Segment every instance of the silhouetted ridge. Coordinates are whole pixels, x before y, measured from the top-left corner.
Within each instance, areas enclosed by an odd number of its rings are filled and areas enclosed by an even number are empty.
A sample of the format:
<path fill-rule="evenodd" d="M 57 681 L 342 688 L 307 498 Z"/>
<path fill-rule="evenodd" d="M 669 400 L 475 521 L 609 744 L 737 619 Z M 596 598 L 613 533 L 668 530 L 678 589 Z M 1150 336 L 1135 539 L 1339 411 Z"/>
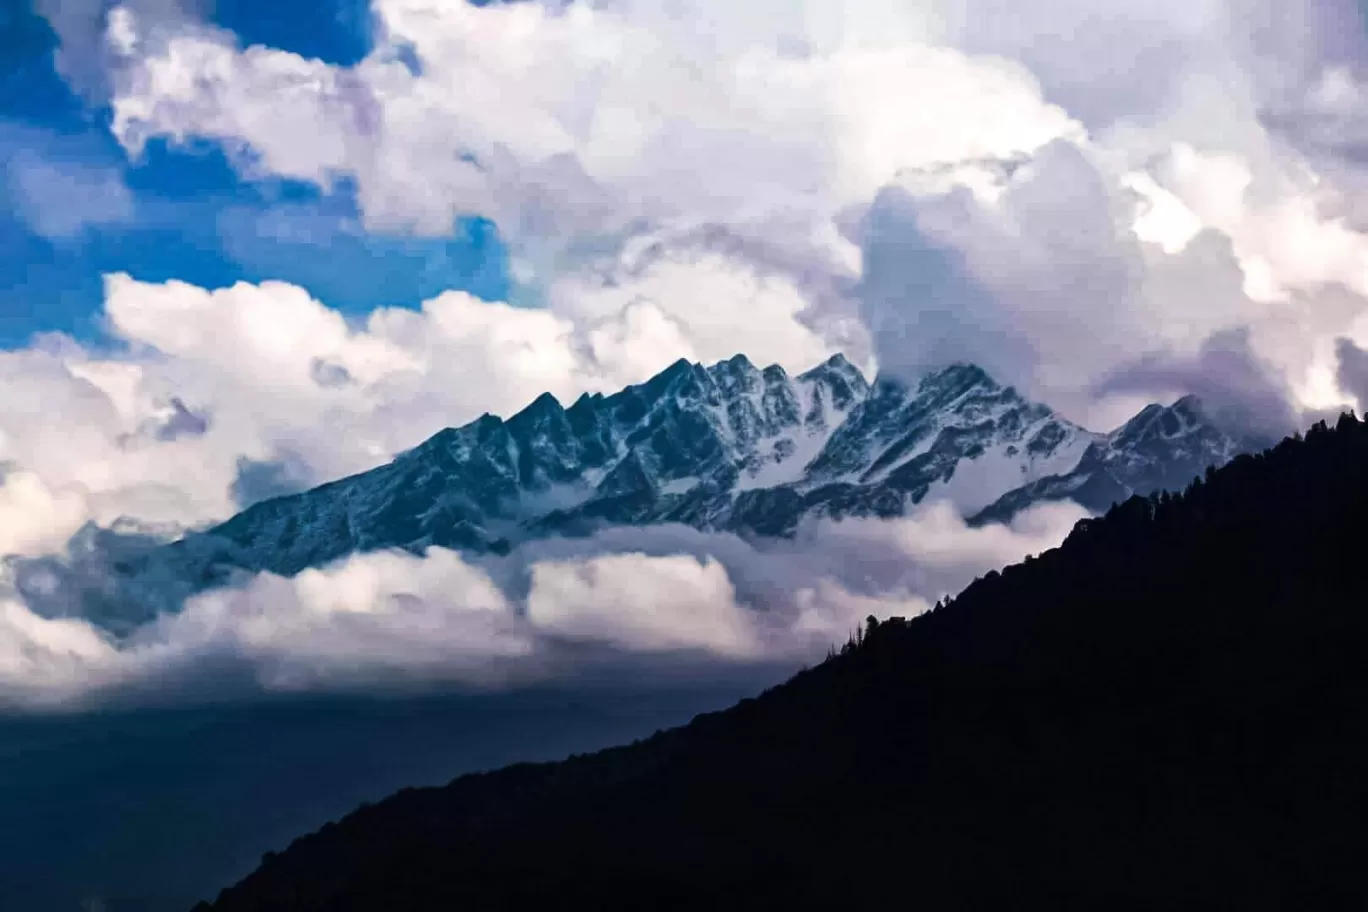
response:
<path fill-rule="evenodd" d="M 759 697 L 632 745 L 556 764 L 526 765 L 460 779 L 441 789 L 408 790 L 296 842 L 210 906 L 215 912 L 506 909 L 1341 909 L 1366 907 L 1368 885 L 1360 874 L 1368 830 L 1368 632 L 1360 556 L 1368 507 L 1368 427 L 1349 416 L 1255 456 L 1241 456 L 1178 493 L 1130 498 L 1099 519 L 1079 523 L 1062 547 L 975 582 L 957 597 L 921 618 L 872 623 L 830 660 Z"/>

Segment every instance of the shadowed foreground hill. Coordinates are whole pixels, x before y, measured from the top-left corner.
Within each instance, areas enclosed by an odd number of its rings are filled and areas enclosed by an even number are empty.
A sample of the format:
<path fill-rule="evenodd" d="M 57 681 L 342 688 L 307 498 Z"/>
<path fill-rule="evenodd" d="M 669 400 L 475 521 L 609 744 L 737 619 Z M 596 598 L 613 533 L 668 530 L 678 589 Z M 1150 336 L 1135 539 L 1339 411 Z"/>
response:
<path fill-rule="evenodd" d="M 910 622 L 885 622 L 828 662 L 757 698 L 633 745 L 550 765 L 527 765 L 460 779 L 445 788 L 406 791 L 297 842 L 217 900 L 215 912 L 349 910 L 933 908 L 1251 909 L 1364 908 L 1368 898 L 1362 863 L 1368 844 L 1368 588 L 1364 575 L 1368 519 L 1368 427 L 1347 416 L 1258 456 L 1243 456 L 1178 496 L 1131 500 L 1078 527 L 1061 548 L 977 582 L 946 607 Z"/>

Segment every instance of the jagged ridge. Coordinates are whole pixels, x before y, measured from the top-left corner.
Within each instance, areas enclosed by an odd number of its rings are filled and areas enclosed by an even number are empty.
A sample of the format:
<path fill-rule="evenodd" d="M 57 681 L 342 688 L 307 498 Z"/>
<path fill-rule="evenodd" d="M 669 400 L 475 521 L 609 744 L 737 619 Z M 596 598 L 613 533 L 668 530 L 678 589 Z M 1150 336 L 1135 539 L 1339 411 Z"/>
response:
<path fill-rule="evenodd" d="M 654 378 L 611 395 L 585 394 L 567 408 L 547 393 L 507 420 L 487 414 L 462 427 L 445 429 L 382 467 L 309 490 L 257 503 L 221 524 L 162 547 L 123 547 L 112 562 L 117 585 L 100 582 L 96 615 L 121 615 L 129 625 L 155 612 L 173 610 L 187 594 L 231 580 L 236 573 L 268 571 L 288 575 L 356 553 L 395 548 L 417 553 L 435 545 L 474 553 L 503 552 L 528 537 L 585 534 L 602 525 L 676 523 L 751 536 L 789 536 L 807 519 L 902 515 L 929 498 L 946 498 L 974 522 L 1002 521 L 1037 502 L 1070 499 L 1098 512 L 1134 493 L 1179 488 L 1205 469 L 1262 444 L 1221 429 L 1191 396 L 1170 406 L 1151 405 L 1110 435 L 1084 430 L 995 381 L 977 365 L 956 364 L 931 372 L 912 385 L 884 376 L 871 383 L 841 354 L 794 378 L 776 364 L 761 369 L 741 355 L 708 367 L 679 360 Z M 22 587 L 35 565 L 25 565 L 17 575 Z"/>

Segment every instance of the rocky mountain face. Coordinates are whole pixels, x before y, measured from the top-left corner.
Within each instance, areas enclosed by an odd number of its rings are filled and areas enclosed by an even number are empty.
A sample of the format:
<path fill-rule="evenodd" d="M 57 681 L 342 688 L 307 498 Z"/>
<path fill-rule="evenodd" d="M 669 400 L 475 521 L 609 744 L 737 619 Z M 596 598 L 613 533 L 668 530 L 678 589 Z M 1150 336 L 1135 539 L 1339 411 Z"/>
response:
<path fill-rule="evenodd" d="M 872 384 L 841 355 L 795 377 L 778 366 L 758 368 L 741 355 L 709 367 L 680 360 L 648 381 L 611 395 L 584 395 L 567 409 L 547 393 L 506 421 L 491 415 L 439 433 L 385 466 L 300 493 L 260 502 L 221 524 L 160 547 L 89 545 L 108 565 L 86 575 L 100 579 L 105 601 L 143 601 L 154 591 L 164 610 L 189 593 L 215 585 L 242 571 L 290 575 L 355 553 L 393 548 L 417 552 L 435 545 L 475 553 L 499 553 L 530 537 L 585 534 L 602 525 L 676 523 L 751 536 L 789 536 L 807 519 L 902 515 L 927 499 L 948 499 L 972 522 L 1002 521 L 1038 502 L 1070 499 L 1097 513 L 1132 494 L 1180 488 L 1206 468 L 1267 444 L 1217 427 L 1194 398 L 1149 407 L 1109 435 L 1082 429 L 997 382 L 975 365 L 959 364 L 932 372 L 913 385 L 882 377 Z"/>

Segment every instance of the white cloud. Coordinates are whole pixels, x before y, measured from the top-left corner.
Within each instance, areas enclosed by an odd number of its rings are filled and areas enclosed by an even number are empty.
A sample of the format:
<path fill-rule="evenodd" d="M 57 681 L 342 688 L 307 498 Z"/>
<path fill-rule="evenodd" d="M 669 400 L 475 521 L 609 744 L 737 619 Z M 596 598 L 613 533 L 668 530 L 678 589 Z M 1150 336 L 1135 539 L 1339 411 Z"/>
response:
<path fill-rule="evenodd" d="M 154 661 L 183 661 L 196 655 L 230 654 L 254 667 L 262 684 L 270 689 L 302 689 L 330 683 L 427 676 L 464 679 L 479 683 L 498 679 L 500 662 L 528 656 L 534 651 L 533 632 L 520 622 L 506 599 L 484 574 L 452 552 L 435 549 L 424 558 L 384 553 L 355 557 L 333 567 L 307 570 L 290 580 L 265 574 L 240 589 L 206 593 L 191 599 L 179 615 L 162 617 L 136 639 L 130 650 Z"/>
<path fill-rule="evenodd" d="M 672 326 L 687 311 L 701 321 L 743 301 L 783 311 L 782 294 L 802 300 L 801 320 L 831 344 L 864 350 L 856 314 L 891 309 L 894 319 L 874 318 L 874 351 L 910 370 L 953 356 L 985 361 L 1012 383 L 1078 400 L 1064 405 L 1078 416 L 1116 412 L 1081 393 L 1141 354 L 1193 354 L 1214 334 L 1247 328 L 1252 345 L 1305 407 L 1334 396 L 1309 378 L 1334 374 L 1325 354 L 1361 312 L 1368 289 L 1368 246 L 1357 228 L 1326 210 L 1323 159 L 1309 160 L 1264 123 L 1275 102 L 1320 129 L 1347 132 L 1359 86 L 1342 63 L 1318 58 L 1309 39 L 1338 26 L 1310 3 L 1038 0 L 934 0 L 896 5 L 828 0 L 744 6 L 708 0 L 681 16 L 647 2 L 473 5 L 425 0 L 374 0 L 381 41 L 355 68 L 333 67 L 279 50 L 236 47 L 231 36 L 197 27 L 162 33 L 125 58 L 114 103 L 116 135 L 134 152 L 151 136 L 216 138 L 237 154 L 244 170 L 328 183 L 341 173 L 354 178 L 371 224 L 445 233 L 459 214 L 493 217 L 549 298 L 626 299 L 643 287 L 664 284 L 662 314 L 635 312 L 636 324 L 660 345 L 677 345 Z M 891 183 L 927 201 L 901 226 L 902 245 L 935 234 L 929 252 L 897 278 L 861 282 L 870 253 L 841 236 Z M 958 262 L 979 303 L 936 299 L 937 276 Z M 680 241 L 704 230 L 731 238 L 731 260 L 720 273 L 709 260 L 714 248 Z M 770 341 L 759 318 L 741 335 L 732 322 L 715 323 L 717 336 L 760 348 Z M 633 268 L 631 250 L 655 242 L 666 249 L 645 276 Z M 598 333 L 596 351 L 634 357 L 612 333 Z M 909 346 L 898 335 L 932 314 L 930 330 Z M 410 70 L 394 51 L 411 46 L 422 66 Z M 700 294 L 690 302 L 679 289 L 696 279 Z M 1340 285 L 1357 297 L 1329 299 Z"/>
<path fill-rule="evenodd" d="M 188 29 L 129 62 L 115 101 L 115 134 L 136 153 L 149 136 L 214 138 L 250 151 L 247 167 L 325 184 L 338 172 L 356 176 L 368 217 L 445 233 L 459 214 L 493 216 L 509 235 L 612 232 L 643 218 L 655 222 L 673 218 L 740 224 L 792 207 L 824 213 L 867 197 L 901 168 L 1030 151 L 1057 136 L 1078 131 L 1064 112 L 1043 103 L 1028 72 L 1004 59 L 977 59 L 912 40 L 897 44 L 853 41 L 803 54 L 784 54 L 780 38 L 812 42 L 803 22 L 792 28 L 712 2 L 687 17 L 673 17 L 650 4 L 574 5 L 555 11 L 542 3 L 471 5 L 412 0 L 379 0 L 373 7 L 383 34 L 412 48 L 423 65 L 417 75 L 396 60 L 387 43 L 354 68 L 338 68 L 266 48 L 237 49 L 228 35 Z"/>
<path fill-rule="evenodd" d="M 265 573 L 235 588 L 207 592 L 190 599 L 181 613 L 163 616 L 117 641 L 82 619 L 41 617 L 12 595 L 0 596 L 0 706 L 78 706 L 158 681 L 174 692 L 209 669 L 238 668 L 267 690 L 301 690 L 434 682 L 481 688 L 507 687 L 644 658 L 656 669 L 689 654 L 709 662 L 812 661 L 863 623 L 865 617 L 913 616 L 987 571 L 1057 545 L 1083 512 L 1053 505 L 1023 514 L 1012 525 L 970 529 L 943 503 L 904 520 L 814 524 L 795 540 L 753 545 L 734 537 L 675 527 L 606 530 L 590 539 L 535 542 L 506 557 L 471 562 L 447 550 L 432 549 L 423 557 L 390 553 L 360 555 L 287 579 Z"/>
<path fill-rule="evenodd" d="M 545 561 L 532 566 L 531 590 L 527 602 L 528 617 L 533 624 L 563 636 L 610 642 L 628 650 L 702 648 L 727 657 L 748 657 L 760 652 L 747 612 L 739 606 L 725 568 L 714 560 L 703 561 L 681 555 L 648 558 L 638 554 L 612 554 L 581 561 Z"/>
<path fill-rule="evenodd" d="M 105 99 L 109 88 L 105 68 L 108 62 L 107 51 L 126 52 L 132 49 L 133 33 L 131 21 L 135 16 L 142 30 L 178 29 L 201 22 L 206 9 L 212 7 L 212 0 L 124 0 L 122 5 L 113 7 L 105 0 L 35 0 L 34 11 L 48 20 L 59 41 L 54 61 L 57 69 L 77 91 L 92 99 Z"/>
<path fill-rule="evenodd" d="M 1235 154 L 1201 152 L 1179 143 L 1145 169 L 1119 172 L 1106 147 L 1056 141 L 1002 178 L 991 195 L 948 189 L 885 190 L 865 220 L 861 306 L 884 367 L 913 374 L 952 358 L 975 361 L 1086 424 L 1104 426 L 1125 416 L 1094 394 L 1109 376 L 1151 356 L 1194 358 L 1210 343 L 1232 333 L 1245 333 L 1251 350 L 1270 371 L 1265 383 L 1290 401 L 1289 411 L 1338 405 L 1346 400 L 1314 385 L 1311 378 L 1333 373 L 1333 340 L 1350 332 L 1368 311 L 1368 239 L 1341 219 L 1321 215 L 1313 199 L 1298 193 L 1291 176 L 1255 187 L 1248 161 Z M 1149 389 L 1151 397 L 1198 390 L 1185 383 L 1178 389 Z"/>
<path fill-rule="evenodd" d="M 38 474 L 27 471 L 5 473 L 0 482 L 0 555 L 35 555 L 59 551 L 86 519 L 86 505 L 80 493 L 69 490 L 52 491 Z"/>
<path fill-rule="evenodd" d="M 758 10 L 712 1 L 682 17 L 649 4 L 492 4 L 484 7 L 419 0 L 378 0 L 373 7 L 384 41 L 363 63 L 344 69 L 267 48 L 237 49 L 230 35 L 195 28 L 147 42 L 120 67 L 113 131 L 134 155 L 151 137 L 215 139 L 234 155 L 244 173 L 285 176 L 329 186 L 340 174 L 353 178 L 369 225 L 446 234 L 462 214 L 492 217 L 513 247 L 519 269 L 542 287 L 589 281 L 581 271 L 622 279 L 621 246 L 638 238 L 676 240 L 704 227 L 784 255 L 765 257 L 763 273 L 783 273 L 820 311 L 839 305 L 840 295 L 817 291 L 858 277 L 859 252 L 840 236 L 836 218 L 907 168 L 1028 153 L 1060 135 L 1082 135 L 1067 113 L 1042 101 L 1030 73 L 1007 59 L 977 58 L 924 42 L 939 33 L 941 15 L 930 7 L 891 12 L 882 3 L 770 5 Z M 396 58 L 398 42 L 412 48 L 422 64 L 416 74 Z M 810 312 L 807 322 L 829 326 L 834 318 Z M 687 260 L 680 265 L 705 273 L 709 266 Z"/>
<path fill-rule="evenodd" d="M 60 705 L 101 687 L 117 683 L 121 661 L 116 648 L 90 623 L 75 619 L 52 619 L 39 617 L 17 600 L 0 597 L 0 706 L 47 706 Z"/>
<path fill-rule="evenodd" d="M 550 290 L 552 307 L 591 327 L 588 339 L 594 358 L 602 364 L 622 365 L 631 374 L 662 364 L 670 353 L 688 352 L 687 358 L 711 363 L 743 351 L 759 364 L 779 363 L 791 371 L 803 371 L 830 356 L 832 346 L 799 321 L 809 304 L 803 289 L 788 276 L 751 267 L 719 252 L 698 252 L 686 249 L 635 258 L 624 256 L 625 264 L 609 277 L 572 274 L 556 282 Z"/>

